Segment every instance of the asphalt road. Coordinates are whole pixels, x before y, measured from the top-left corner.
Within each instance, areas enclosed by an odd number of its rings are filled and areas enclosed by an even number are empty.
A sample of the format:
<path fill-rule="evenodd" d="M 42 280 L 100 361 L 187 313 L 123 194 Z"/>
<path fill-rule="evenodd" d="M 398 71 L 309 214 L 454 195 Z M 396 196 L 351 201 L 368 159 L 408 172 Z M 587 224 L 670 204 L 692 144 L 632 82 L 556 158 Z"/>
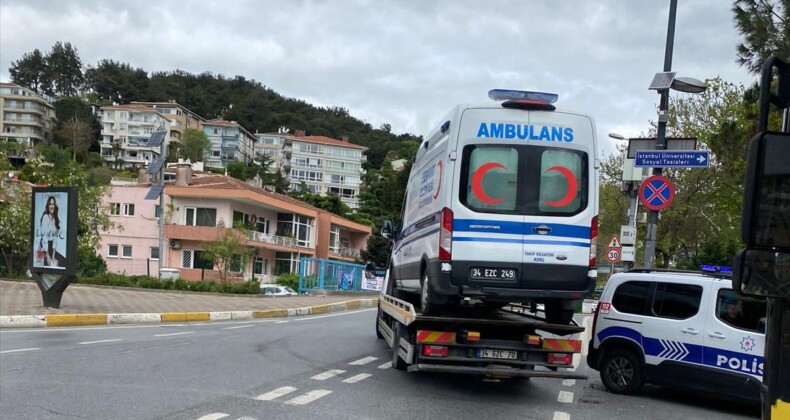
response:
<path fill-rule="evenodd" d="M 658 387 L 646 387 L 642 395 L 632 398 L 606 393 L 596 373 L 581 362 L 578 371 L 589 374 L 590 380 L 533 379 L 529 381 L 482 382 L 472 377 L 401 372 L 389 368 L 390 354 L 383 341 L 374 338 L 375 310 L 360 311 L 302 318 L 166 325 L 0 330 L 0 417 L 11 419 L 165 419 L 206 420 L 231 419 L 475 419 L 490 417 L 498 419 L 664 419 L 759 419 L 759 409 Z"/>

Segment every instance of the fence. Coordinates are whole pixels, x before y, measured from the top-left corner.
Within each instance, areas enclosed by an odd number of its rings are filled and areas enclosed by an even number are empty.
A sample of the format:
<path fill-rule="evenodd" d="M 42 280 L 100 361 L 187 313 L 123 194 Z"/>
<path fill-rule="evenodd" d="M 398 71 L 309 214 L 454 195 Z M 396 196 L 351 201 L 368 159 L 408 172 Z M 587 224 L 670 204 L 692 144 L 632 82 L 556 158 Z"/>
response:
<path fill-rule="evenodd" d="M 356 264 L 323 259 L 311 258 L 301 258 L 299 266 L 299 292 L 308 292 L 312 289 L 317 289 L 333 291 L 357 291 L 362 290 L 362 282 L 365 266 Z"/>

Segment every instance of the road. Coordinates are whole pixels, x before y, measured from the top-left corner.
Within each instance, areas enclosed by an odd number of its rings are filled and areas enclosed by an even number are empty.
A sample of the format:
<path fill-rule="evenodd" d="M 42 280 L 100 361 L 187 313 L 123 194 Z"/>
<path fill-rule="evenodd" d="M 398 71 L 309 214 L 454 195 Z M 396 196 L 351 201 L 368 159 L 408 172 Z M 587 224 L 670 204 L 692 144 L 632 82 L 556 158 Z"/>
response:
<path fill-rule="evenodd" d="M 533 379 L 529 381 L 482 382 L 472 377 L 399 372 L 389 367 L 390 354 L 383 340 L 376 340 L 374 333 L 375 310 L 360 311 L 300 318 L 165 325 L 0 330 L 0 417 L 11 419 L 173 419 L 196 420 L 241 419 L 476 419 L 494 416 L 498 419 L 576 419 L 759 419 L 759 408 L 648 386 L 640 396 L 628 397 L 606 393 L 595 371 L 589 371 L 582 359 L 577 371 L 589 374 L 590 380 Z"/>

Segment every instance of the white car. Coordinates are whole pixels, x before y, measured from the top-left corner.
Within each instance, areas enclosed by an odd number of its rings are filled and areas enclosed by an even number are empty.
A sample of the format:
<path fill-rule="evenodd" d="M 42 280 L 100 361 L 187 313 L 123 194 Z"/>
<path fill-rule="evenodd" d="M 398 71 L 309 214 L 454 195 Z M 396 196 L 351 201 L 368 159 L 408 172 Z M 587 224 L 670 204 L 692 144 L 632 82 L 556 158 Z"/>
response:
<path fill-rule="evenodd" d="M 286 286 L 267 284 L 261 284 L 260 289 L 260 293 L 266 296 L 295 296 L 299 294 L 291 288 Z"/>

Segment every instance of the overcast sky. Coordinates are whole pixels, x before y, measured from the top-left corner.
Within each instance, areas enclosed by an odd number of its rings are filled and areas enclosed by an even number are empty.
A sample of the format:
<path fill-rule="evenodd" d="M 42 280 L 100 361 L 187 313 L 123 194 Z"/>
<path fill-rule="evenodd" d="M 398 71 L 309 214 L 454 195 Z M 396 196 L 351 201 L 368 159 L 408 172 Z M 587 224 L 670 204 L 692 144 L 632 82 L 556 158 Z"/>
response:
<path fill-rule="evenodd" d="M 56 41 L 70 42 L 77 47 L 83 64 L 95 65 L 100 59 L 111 58 L 151 72 L 180 69 L 192 73 L 208 72 L 254 79 L 285 96 L 297 98 L 319 106 L 339 106 L 375 127 L 388 122 L 395 133 L 425 134 L 455 103 L 484 102 L 490 88 L 510 88 L 554 92 L 560 95 L 557 106 L 593 115 L 605 153 L 614 151 L 608 132 L 616 132 L 628 137 L 647 132 L 649 120 L 655 120 L 658 95 L 647 89 L 654 74 L 662 70 L 670 0 L 398 0 L 268 0 L 264 1 L 112 0 L 0 0 L 0 80 L 9 81 L 9 65 L 36 48 L 46 53 Z M 720 76 L 727 81 L 747 85 L 757 79 L 735 64 L 735 47 L 741 40 L 733 25 L 730 0 L 679 0 L 672 69 L 680 75 L 702 79 Z"/>

